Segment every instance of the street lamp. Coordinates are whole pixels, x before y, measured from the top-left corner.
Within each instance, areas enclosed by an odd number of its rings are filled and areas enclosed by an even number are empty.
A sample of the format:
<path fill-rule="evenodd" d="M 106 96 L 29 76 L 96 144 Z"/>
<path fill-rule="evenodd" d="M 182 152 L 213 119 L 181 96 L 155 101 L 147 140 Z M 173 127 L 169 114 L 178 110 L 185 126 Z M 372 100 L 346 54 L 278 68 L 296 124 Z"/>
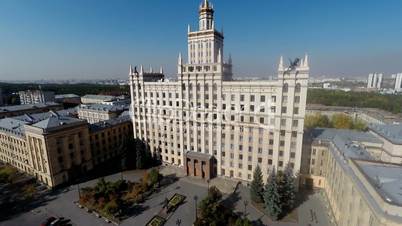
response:
<path fill-rule="evenodd" d="M 80 188 L 79 183 L 78 181 L 77 185 L 79 200 L 81 197 Z"/>
<path fill-rule="evenodd" d="M 248 203 L 248 201 L 246 200 L 243 201 L 244 207 L 244 214 L 245 218 L 247 214 L 247 208 L 246 210 Z"/>
<path fill-rule="evenodd" d="M 198 196 L 196 195 L 194 196 L 195 206 L 195 218 L 197 221 L 197 204 Z"/>

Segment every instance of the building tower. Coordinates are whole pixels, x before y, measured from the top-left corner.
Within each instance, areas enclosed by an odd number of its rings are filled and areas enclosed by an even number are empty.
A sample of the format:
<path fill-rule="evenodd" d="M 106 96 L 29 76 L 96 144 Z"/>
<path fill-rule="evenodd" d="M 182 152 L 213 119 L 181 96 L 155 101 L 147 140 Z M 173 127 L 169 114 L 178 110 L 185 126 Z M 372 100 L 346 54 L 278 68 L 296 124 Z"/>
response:
<path fill-rule="evenodd" d="M 278 68 L 278 78 L 274 80 L 237 81 L 232 79 L 232 58 L 229 53 L 228 61 L 224 61 L 224 34 L 215 29 L 214 8 L 207 0 L 203 0 L 199 8 L 198 28 L 195 32 L 188 25 L 188 56 L 184 57 L 179 52 L 177 64 L 177 80 L 173 81 L 164 80 L 163 73 L 144 73 L 141 66 L 139 72 L 130 66 L 129 71 L 131 95 L 132 100 L 131 113 L 133 124 L 134 136 L 147 142 L 152 152 L 158 155 L 164 163 L 183 167 L 187 175 L 207 179 L 217 176 L 227 177 L 250 181 L 255 168 L 258 164 L 262 170 L 265 181 L 271 170 L 282 170 L 287 166 L 292 167 L 296 174 L 300 168 L 302 140 L 309 72 L 309 62 L 307 54 L 303 59 L 294 61 L 285 67 L 282 57 Z"/>

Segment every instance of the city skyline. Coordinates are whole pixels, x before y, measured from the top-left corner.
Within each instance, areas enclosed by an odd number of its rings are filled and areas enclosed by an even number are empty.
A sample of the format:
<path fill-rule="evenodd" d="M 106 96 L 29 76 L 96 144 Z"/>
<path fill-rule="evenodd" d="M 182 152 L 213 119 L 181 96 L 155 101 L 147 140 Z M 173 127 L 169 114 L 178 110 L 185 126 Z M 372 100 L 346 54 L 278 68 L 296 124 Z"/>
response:
<path fill-rule="evenodd" d="M 179 52 L 186 56 L 185 36 L 188 24 L 195 29 L 194 18 L 196 12 L 184 10 L 198 6 L 199 1 L 169 1 L 158 3 L 142 1 L 121 1 L 112 4 L 105 1 L 63 1 L 59 2 L 43 1 L 40 6 L 33 1 L 2 1 L 0 12 L 3 18 L 0 24 L 4 32 L 0 40 L 0 80 L 77 79 L 121 79 L 127 77 L 127 67 L 131 62 L 149 69 L 150 63 L 156 69 L 163 66 L 168 77 L 176 77 L 175 65 Z M 372 1 L 356 2 L 339 1 L 328 4 L 321 1 L 295 2 L 254 1 L 252 2 L 232 3 L 216 0 L 213 5 L 222 12 L 217 18 L 216 28 L 224 28 L 226 48 L 231 52 L 225 52 L 225 59 L 231 53 L 234 63 L 234 77 L 255 76 L 266 78 L 274 74 L 280 55 L 296 57 L 301 57 L 299 53 L 309 53 L 311 60 L 312 76 L 330 75 L 366 77 L 370 72 L 382 72 L 387 76 L 400 71 L 399 64 L 402 59 L 402 52 L 395 47 L 402 32 L 400 20 L 397 12 L 402 9 L 402 3 L 395 1 L 389 1 L 385 4 Z"/>

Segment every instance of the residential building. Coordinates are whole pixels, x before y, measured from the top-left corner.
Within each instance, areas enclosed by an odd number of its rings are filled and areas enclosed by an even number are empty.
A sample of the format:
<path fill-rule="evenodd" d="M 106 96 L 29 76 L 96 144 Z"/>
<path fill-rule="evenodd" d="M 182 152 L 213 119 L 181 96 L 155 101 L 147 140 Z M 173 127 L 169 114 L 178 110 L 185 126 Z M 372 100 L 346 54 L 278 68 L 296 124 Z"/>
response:
<path fill-rule="evenodd" d="M 50 102 L 54 102 L 54 92 L 49 91 L 35 90 L 25 90 L 27 91 L 22 91 L 18 92 L 21 105 L 31 104 L 46 103 Z"/>
<path fill-rule="evenodd" d="M 62 105 L 55 103 L 50 102 L 48 103 L 29 104 L 25 105 L 18 105 L 6 106 L 0 107 L 0 119 L 8 117 L 12 117 L 21 115 L 25 114 L 42 113 L 40 112 L 57 111 L 63 109 Z"/>
<path fill-rule="evenodd" d="M 88 123 L 93 124 L 91 123 L 96 123 L 118 117 L 121 113 L 127 110 L 128 110 L 128 105 L 124 106 L 119 106 L 100 104 L 89 104 L 87 105 L 83 104 L 79 107 L 78 112 L 78 116 L 80 119 L 84 119 L 88 121 Z"/>
<path fill-rule="evenodd" d="M 204 178 L 215 176 L 224 176 L 236 179 L 250 181 L 254 169 L 258 164 L 262 169 L 264 180 L 266 180 L 270 169 L 281 170 L 288 165 L 298 172 L 300 167 L 306 99 L 309 71 L 308 57 L 295 61 L 291 66 L 285 66 L 281 56 L 276 80 L 254 80 L 250 81 L 234 80 L 232 74 L 232 59 L 224 60 L 224 34 L 215 29 L 214 8 L 208 1 L 204 1 L 199 7 L 199 26 L 197 31 L 188 30 L 188 54 L 186 63 L 179 53 L 177 69 L 177 81 L 166 80 L 163 72 L 145 72 L 142 66 L 129 69 L 129 78 L 134 136 L 148 142 L 153 153 L 158 155 L 165 164 L 173 164 L 186 169 L 188 175 Z"/>
<path fill-rule="evenodd" d="M 381 73 L 370 73 L 368 77 L 368 81 L 367 86 L 368 89 L 381 89 L 383 74 Z"/>
<path fill-rule="evenodd" d="M 333 221 L 340 226 L 352 226 L 356 225 L 379 226 L 402 225 L 402 198 L 400 194 L 400 189 L 402 186 L 402 166 L 399 164 L 382 162 L 382 150 L 388 148 L 381 138 L 369 132 L 360 132 L 348 130 L 326 129 L 315 129 L 310 132 L 305 134 L 300 181 L 301 185 L 323 189 L 330 208 L 334 217 Z"/>
<path fill-rule="evenodd" d="M 398 73 L 394 75 L 395 77 L 395 82 L 394 91 L 397 92 L 402 92 L 402 73 Z"/>

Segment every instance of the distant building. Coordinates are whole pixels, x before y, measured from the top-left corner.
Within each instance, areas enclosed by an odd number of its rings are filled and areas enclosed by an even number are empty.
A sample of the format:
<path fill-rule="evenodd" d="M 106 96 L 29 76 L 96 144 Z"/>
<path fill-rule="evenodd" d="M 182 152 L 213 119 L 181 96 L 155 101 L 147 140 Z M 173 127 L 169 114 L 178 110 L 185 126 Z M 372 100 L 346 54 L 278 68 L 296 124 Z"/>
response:
<path fill-rule="evenodd" d="M 381 139 L 368 132 L 359 132 L 348 130 L 326 129 L 315 129 L 309 133 L 305 133 L 303 148 L 302 164 L 300 176 L 301 185 L 323 189 L 330 208 L 333 214 L 336 225 L 349 226 L 349 225 L 386 226 L 402 225 L 402 197 L 400 193 L 402 185 L 402 165 L 393 163 L 383 162 L 381 159 L 383 149 L 391 151 L 392 147 L 388 147 L 386 143 Z M 402 152 L 400 148 L 398 155 Z"/>
<path fill-rule="evenodd" d="M 63 109 L 63 108 L 60 104 L 48 102 L 48 103 L 29 104 L 25 105 L 18 105 L 6 106 L 0 107 L 0 118 L 11 117 L 17 116 L 25 114 L 29 114 L 52 111 L 57 111 Z"/>
<path fill-rule="evenodd" d="M 19 94 L 20 101 L 21 105 L 32 104 L 45 103 L 50 102 L 54 102 L 54 92 L 49 91 L 35 90 L 28 90 L 24 91 L 20 91 Z"/>
<path fill-rule="evenodd" d="M 2 106 L 3 105 L 5 100 L 4 99 L 3 92 L 1 88 L 0 89 L 0 106 Z"/>
<path fill-rule="evenodd" d="M 93 95 L 89 94 L 81 97 L 81 103 L 84 104 L 102 104 L 104 102 L 110 102 L 116 100 L 116 98 L 115 96 L 103 95 Z"/>
<path fill-rule="evenodd" d="M 395 92 L 402 92 L 402 73 L 397 73 L 399 74 L 395 74 L 395 86 L 394 88 Z"/>
<path fill-rule="evenodd" d="M 368 89 L 381 89 L 383 74 L 381 73 L 370 73 L 368 77 L 368 81 L 367 86 Z"/>
<path fill-rule="evenodd" d="M 80 119 L 84 119 L 88 121 L 88 123 L 92 124 L 111 119 L 116 118 L 123 112 L 129 109 L 128 105 L 119 106 L 100 104 L 83 104 L 79 107 L 78 112 L 78 116 Z"/>
<path fill-rule="evenodd" d="M 55 98 L 55 102 L 58 103 L 63 104 L 63 106 L 72 107 L 79 105 L 81 102 L 81 97 L 77 95 L 73 94 L 62 94 L 60 95 L 56 95 Z"/>

